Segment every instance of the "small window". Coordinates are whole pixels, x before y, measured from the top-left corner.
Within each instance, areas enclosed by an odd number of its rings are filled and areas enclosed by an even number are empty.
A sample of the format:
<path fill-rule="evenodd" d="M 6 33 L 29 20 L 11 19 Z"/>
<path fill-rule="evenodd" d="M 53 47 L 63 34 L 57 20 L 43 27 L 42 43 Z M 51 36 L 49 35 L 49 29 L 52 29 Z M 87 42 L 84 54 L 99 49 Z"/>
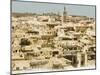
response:
<path fill-rule="evenodd" d="M 54 57 L 56 55 L 60 53 L 58 51 L 54 51 L 53 54 Z"/>
<path fill-rule="evenodd" d="M 19 70 L 19 67 L 16 67 L 16 70 Z"/>
<path fill-rule="evenodd" d="M 40 53 L 42 54 L 44 52 L 41 51 Z"/>
<path fill-rule="evenodd" d="M 17 52 L 17 50 L 14 51 Z"/>
<path fill-rule="evenodd" d="M 23 57 L 22 53 L 20 56 L 21 57 Z"/>

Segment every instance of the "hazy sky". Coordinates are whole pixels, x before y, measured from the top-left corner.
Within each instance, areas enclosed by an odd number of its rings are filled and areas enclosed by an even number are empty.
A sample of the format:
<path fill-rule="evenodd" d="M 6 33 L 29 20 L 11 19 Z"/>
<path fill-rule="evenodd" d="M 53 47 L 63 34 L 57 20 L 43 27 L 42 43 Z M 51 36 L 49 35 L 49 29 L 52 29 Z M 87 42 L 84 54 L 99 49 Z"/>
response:
<path fill-rule="evenodd" d="M 28 12 L 29 14 L 29 12 L 33 13 L 37 13 L 50 12 L 57 12 L 55 13 L 60 12 L 61 15 L 64 9 L 64 5 L 65 6 L 67 11 L 69 15 L 79 15 L 91 17 L 95 17 L 95 6 L 91 6 L 77 5 L 63 4 L 57 4 L 51 3 L 53 4 L 49 3 L 42 3 L 34 2 L 20 1 L 13 1 L 12 4 L 12 12 L 22 12 L 20 13 Z"/>

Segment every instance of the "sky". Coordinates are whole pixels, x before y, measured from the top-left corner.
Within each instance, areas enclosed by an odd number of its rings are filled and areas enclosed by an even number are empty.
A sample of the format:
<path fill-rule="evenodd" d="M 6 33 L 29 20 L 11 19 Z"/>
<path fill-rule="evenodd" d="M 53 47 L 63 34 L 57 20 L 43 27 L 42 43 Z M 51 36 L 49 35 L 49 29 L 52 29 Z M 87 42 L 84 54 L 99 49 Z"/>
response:
<path fill-rule="evenodd" d="M 22 1 L 12 1 L 12 12 L 28 13 L 41 13 L 52 12 L 56 13 L 60 12 L 61 15 L 64 10 L 64 5 L 66 8 L 67 13 L 68 11 L 68 15 L 78 15 L 83 16 L 94 17 L 95 19 L 95 6 L 83 5 L 79 5 L 65 4 L 50 3 L 44 3 L 36 2 Z"/>

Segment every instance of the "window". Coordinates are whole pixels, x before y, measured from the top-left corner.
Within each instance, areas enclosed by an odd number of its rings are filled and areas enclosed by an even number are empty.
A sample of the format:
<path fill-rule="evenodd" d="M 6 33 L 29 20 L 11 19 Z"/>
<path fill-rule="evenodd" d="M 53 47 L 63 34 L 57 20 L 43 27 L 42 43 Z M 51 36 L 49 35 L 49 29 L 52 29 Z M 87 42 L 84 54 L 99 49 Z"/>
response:
<path fill-rule="evenodd" d="M 17 67 L 16 66 L 16 70 L 19 70 L 21 68 Z"/>
<path fill-rule="evenodd" d="M 22 53 L 20 56 L 21 57 L 23 57 Z"/>

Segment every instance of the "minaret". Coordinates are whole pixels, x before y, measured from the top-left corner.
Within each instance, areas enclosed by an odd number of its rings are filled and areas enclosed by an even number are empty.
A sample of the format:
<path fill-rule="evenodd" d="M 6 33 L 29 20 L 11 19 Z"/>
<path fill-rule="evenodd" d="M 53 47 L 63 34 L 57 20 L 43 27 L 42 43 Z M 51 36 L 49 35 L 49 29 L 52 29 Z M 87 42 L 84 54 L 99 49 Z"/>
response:
<path fill-rule="evenodd" d="M 58 12 L 57 16 L 58 14 L 58 18 L 57 18 L 60 22 L 60 13 Z"/>
<path fill-rule="evenodd" d="M 63 17 L 63 22 L 65 23 L 67 19 L 67 15 L 66 8 L 64 5 Z"/>

